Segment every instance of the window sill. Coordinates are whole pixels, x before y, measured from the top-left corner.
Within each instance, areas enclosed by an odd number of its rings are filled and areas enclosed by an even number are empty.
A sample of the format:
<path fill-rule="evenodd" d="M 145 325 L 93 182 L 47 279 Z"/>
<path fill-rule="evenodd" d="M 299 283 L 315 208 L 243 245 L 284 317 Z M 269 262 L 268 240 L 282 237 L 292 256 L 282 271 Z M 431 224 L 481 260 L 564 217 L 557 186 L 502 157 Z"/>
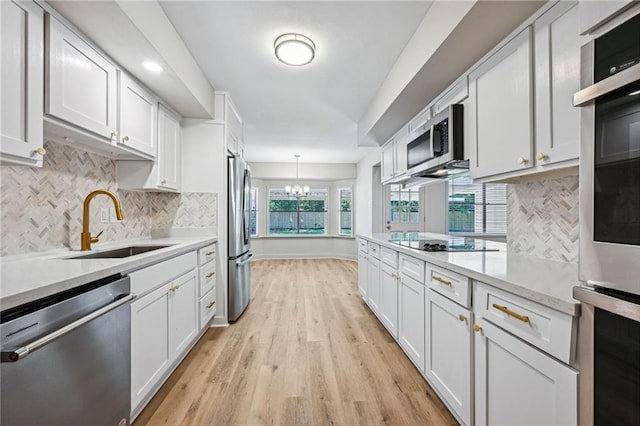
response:
<path fill-rule="evenodd" d="M 297 235 L 269 235 L 251 236 L 250 239 L 298 239 L 303 238 L 316 239 L 329 238 L 350 239 L 355 239 L 355 236 L 351 236 L 331 234 L 315 235 L 311 234 L 307 235 L 303 234 Z"/>

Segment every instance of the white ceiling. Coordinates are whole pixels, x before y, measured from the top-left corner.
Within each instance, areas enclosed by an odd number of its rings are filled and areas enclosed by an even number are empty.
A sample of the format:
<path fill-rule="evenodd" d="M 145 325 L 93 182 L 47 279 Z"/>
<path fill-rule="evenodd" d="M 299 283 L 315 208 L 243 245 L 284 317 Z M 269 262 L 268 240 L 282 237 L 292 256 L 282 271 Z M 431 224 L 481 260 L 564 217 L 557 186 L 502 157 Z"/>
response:
<path fill-rule="evenodd" d="M 239 1 L 160 1 L 161 6 L 215 89 L 229 92 L 245 123 L 246 158 L 250 161 L 273 162 L 294 161 L 293 153 L 301 153 L 301 162 L 324 163 L 357 163 L 371 148 L 357 147 L 357 124 L 400 54 L 432 3 L 425 1 L 299 1 L 295 2 Z M 273 54 L 273 43 L 276 37 L 286 32 L 299 32 L 313 39 L 317 47 L 316 57 L 312 63 L 303 67 L 289 67 L 279 62 Z"/>

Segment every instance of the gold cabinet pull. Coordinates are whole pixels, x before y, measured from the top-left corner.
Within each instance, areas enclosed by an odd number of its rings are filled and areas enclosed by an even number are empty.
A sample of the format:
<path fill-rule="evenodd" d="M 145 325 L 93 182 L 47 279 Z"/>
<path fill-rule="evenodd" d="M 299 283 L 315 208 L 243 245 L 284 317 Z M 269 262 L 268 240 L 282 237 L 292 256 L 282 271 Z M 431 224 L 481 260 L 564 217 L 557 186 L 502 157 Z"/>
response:
<path fill-rule="evenodd" d="M 548 159 L 548 156 L 545 154 L 541 152 L 537 154 L 536 159 L 539 161 L 543 161 Z"/>
<path fill-rule="evenodd" d="M 208 256 L 215 254 L 215 251 L 208 251 L 210 252 L 206 252 L 205 255 Z"/>
<path fill-rule="evenodd" d="M 478 332 L 482 331 L 482 327 L 478 324 L 474 324 L 473 327 L 474 332 Z"/>
<path fill-rule="evenodd" d="M 217 302 L 213 301 L 209 303 L 206 307 L 208 309 L 212 308 L 215 304 Z"/>
<path fill-rule="evenodd" d="M 450 281 L 445 280 L 442 278 L 437 276 L 433 276 L 433 279 L 443 284 L 448 286 L 452 286 L 452 282 Z"/>
<path fill-rule="evenodd" d="M 38 154 L 44 156 L 46 153 L 46 149 L 42 147 L 39 147 L 33 150 L 34 155 L 35 154 Z"/>
<path fill-rule="evenodd" d="M 211 278 L 214 274 L 215 276 L 215 272 L 211 272 L 207 274 L 206 273 L 206 278 Z"/>
<path fill-rule="evenodd" d="M 529 161 L 529 160 L 523 157 L 519 157 L 518 159 L 518 163 L 521 165 L 524 165 L 528 163 Z"/>
<path fill-rule="evenodd" d="M 494 303 L 492 307 L 504 313 L 521 321 L 526 323 L 530 322 L 530 320 L 528 316 L 516 313 L 505 306 L 496 304 Z"/>
<path fill-rule="evenodd" d="M 116 131 L 112 131 L 110 135 L 112 140 L 117 138 L 118 134 Z"/>
<path fill-rule="evenodd" d="M 458 318 L 461 322 L 465 322 L 467 321 L 467 317 L 462 314 L 459 314 Z"/>
<path fill-rule="evenodd" d="M 123 142 L 125 142 L 129 141 L 129 136 L 124 136 L 122 139 Z"/>

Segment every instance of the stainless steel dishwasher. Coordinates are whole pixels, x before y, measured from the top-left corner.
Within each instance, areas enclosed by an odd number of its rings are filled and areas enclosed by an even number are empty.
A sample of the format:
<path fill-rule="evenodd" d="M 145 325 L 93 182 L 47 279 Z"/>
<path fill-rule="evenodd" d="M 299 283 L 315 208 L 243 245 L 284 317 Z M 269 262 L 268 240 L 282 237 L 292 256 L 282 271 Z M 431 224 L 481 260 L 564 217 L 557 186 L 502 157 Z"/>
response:
<path fill-rule="evenodd" d="M 0 424 L 7 425 L 57 424 L 62 425 L 129 425 L 130 407 L 130 302 L 135 296 L 130 293 L 129 278 L 117 275 L 20 306 L 0 312 L 1 384 Z"/>

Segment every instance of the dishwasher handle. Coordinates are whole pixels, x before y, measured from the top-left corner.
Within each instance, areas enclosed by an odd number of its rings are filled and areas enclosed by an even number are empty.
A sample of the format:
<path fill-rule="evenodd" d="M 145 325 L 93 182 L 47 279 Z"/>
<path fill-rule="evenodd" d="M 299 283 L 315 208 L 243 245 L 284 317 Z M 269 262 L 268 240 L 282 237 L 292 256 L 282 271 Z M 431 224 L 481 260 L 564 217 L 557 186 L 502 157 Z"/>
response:
<path fill-rule="evenodd" d="M 79 319 L 30 343 L 11 351 L 2 351 L 0 355 L 0 362 L 16 362 L 24 358 L 31 353 L 95 319 L 133 300 L 137 296 L 132 293 L 118 299 L 114 302 L 99 309 L 86 316 Z"/>

